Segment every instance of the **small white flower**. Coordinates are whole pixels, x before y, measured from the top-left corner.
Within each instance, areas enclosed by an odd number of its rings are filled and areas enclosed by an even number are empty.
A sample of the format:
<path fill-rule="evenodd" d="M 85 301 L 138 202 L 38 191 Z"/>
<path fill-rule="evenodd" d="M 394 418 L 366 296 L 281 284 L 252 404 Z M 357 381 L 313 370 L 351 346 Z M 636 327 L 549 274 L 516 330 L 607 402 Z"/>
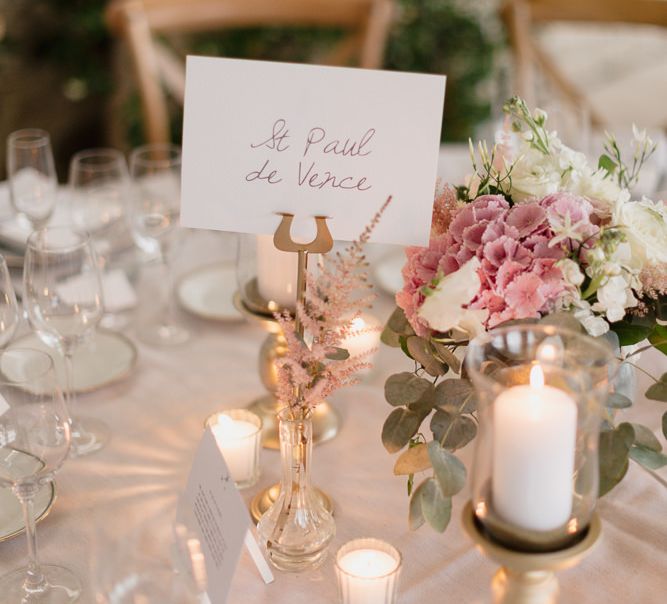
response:
<path fill-rule="evenodd" d="M 584 282 L 584 275 L 576 262 L 568 258 L 565 258 L 558 261 L 556 265 L 561 271 L 566 281 L 573 286 L 578 287 Z"/>
<path fill-rule="evenodd" d="M 610 328 L 608 322 L 601 317 L 596 315 L 592 312 L 590 304 L 584 300 L 579 300 L 574 303 L 575 309 L 574 316 L 582 325 L 586 330 L 588 334 L 594 337 L 598 337 L 609 331 Z"/>
<path fill-rule="evenodd" d="M 592 310 L 600 312 L 605 312 L 607 319 L 611 322 L 615 322 L 621 320 L 625 315 L 626 309 L 637 306 L 638 302 L 633 293 L 628 282 L 623 275 L 616 275 L 608 278 L 597 290 L 597 302 L 593 305 Z"/>
<path fill-rule="evenodd" d="M 438 284 L 433 292 L 426 299 L 418 311 L 418 315 L 435 331 L 446 332 L 454 328 L 458 328 L 468 333 L 473 337 L 484 330 L 483 323 L 488 315 L 488 310 L 476 310 L 464 308 L 478 293 L 481 283 L 477 271 L 480 266 L 479 260 L 475 256 L 456 271 L 444 277 Z"/>

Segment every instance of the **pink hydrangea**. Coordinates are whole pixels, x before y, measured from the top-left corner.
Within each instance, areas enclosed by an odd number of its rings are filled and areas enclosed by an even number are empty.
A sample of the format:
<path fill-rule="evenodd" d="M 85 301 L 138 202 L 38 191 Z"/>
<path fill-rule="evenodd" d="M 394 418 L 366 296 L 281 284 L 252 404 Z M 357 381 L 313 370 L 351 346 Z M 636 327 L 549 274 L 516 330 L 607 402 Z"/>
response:
<path fill-rule="evenodd" d="M 507 320 L 537 317 L 553 310 L 570 287 L 556 263 L 573 249 L 573 241 L 589 241 L 598 234 L 599 228 L 591 222 L 592 206 L 587 200 L 565 193 L 557 193 L 540 200 L 513 206 L 501 195 L 484 195 L 454 212 L 448 203 L 447 230 L 438 229 L 427 248 L 407 248 L 408 260 L 403 270 L 405 288 L 397 294 L 397 301 L 418 335 L 427 336 L 431 331 L 417 313 L 425 298 L 421 289 L 436 277 L 457 271 L 465 262 L 476 256 L 480 261 L 480 290 L 469 306 L 474 309 L 485 309 L 490 311 L 486 327 L 491 328 Z"/>

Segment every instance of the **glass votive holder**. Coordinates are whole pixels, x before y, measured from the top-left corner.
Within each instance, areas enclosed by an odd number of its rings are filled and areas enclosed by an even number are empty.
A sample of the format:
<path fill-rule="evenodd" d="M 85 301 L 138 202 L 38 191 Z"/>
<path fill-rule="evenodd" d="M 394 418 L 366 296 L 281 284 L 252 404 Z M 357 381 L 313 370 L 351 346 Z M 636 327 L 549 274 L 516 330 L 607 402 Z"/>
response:
<path fill-rule="evenodd" d="M 350 541 L 342 546 L 337 553 L 335 563 L 338 584 L 339 600 L 341 604 L 393 604 L 397 603 L 398 582 L 402 560 L 400 552 L 390 544 L 374 538 L 361 538 Z"/>
<path fill-rule="evenodd" d="M 232 409 L 216 413 L 207 418 L 205 425 L 211 429 L 237 488 L 242 489 L 250 487 L 256 484 L 259 478 L 259 454 L 260 450 L 262 421 L 257 415 L 245 409 Z"/>
<path fill-rule="evenodd" d="M 475 338 L 469 345 L 466 358 L 466 369 L 477 391 L 479 424 L 472 475 L 473 502 L 476 519 L 496 541 L 511 549 L 529 552 L 550 552 L 569 547 L 585 537 L 597 500 L 599 480 L 598 443 L 603 404 L 617 364 L 610 346 L 585 334 L 550 325 L 526 324 L 497 328 Z"/>

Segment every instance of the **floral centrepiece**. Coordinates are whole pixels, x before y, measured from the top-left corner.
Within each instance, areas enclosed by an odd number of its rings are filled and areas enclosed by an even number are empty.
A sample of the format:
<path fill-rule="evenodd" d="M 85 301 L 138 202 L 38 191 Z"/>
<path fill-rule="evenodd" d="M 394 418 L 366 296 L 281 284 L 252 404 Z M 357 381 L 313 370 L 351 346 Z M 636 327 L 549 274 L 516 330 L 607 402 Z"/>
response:
<path fill-rule="evenodd" d="M 484 143 L 471 152 L 474 173 L 465 186 L 446 185 L 435 197 L 430 246 L 407 248 L 403 289 L 395 296 L 398 307 L 383 333 L 383 342 L 400 348 L 415 361 L 415 371 L 390 376 L 385 386 L 385 398 L 396 408 L 386 421 L 382 434 L 385 447 L 392 453 L 407 447 L 398 460 L 394 472 L 408 475 L 413 528 L 427 520 L 437 529 L 445 530 L 452 497 L 465 483 L 465 469 L 453 453 L 476 437 L 476 394 L 467 379 L 442 379 L 446 373 L 461 373 L 461 354 L 470 338 L 507 322 L 538 321 L 556 323 L 608 339 L 617 347 L 637 344 L 644 339 L 667 355 L 667 329 L 656 320 L 664 317 L 667 288 L 667 209 L 662 201 L 630 200 L 642 165 L 656 147 L 644 132 L 635 130 L 632 161 L 626 164 L 614 138 L 610 134 L 597 166 L 590 166 L 586 156 L 565 146 L 554 132 L 547 130 L 547 115 L 539 110 L 531 113 L 522 99 L 514 98 L 505 104 L 506 128 L 491 151 Z M 629 457 L 654 469 L 667 463 L 657 439 L 647 437 L 648 428 L 624 423 L 614 426 L 611 412 L 601 438 L 601 493 L 608 491 L 624 477 Z M 648 397 L 667 401 L 667 373 L 648 390 Z M 431 467 L 435 472 L 412 493 L 413 474 Z M 429 442 L 418 430 L 430 413 L 433 440 Z M 627 398 L 615 393 L 607 404 L 616 408 L 632 404 Z"/>

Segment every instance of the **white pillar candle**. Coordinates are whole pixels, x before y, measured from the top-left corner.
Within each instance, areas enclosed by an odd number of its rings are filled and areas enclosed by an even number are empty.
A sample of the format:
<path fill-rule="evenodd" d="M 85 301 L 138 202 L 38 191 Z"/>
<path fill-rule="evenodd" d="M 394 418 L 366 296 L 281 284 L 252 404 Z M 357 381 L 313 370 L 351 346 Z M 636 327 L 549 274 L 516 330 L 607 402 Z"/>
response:
<path fill-rule="evenodd" d="M 342 547 L 337 556 L 336 565 L 342 604 L 391 604 L 395 602 L 397 583 L 400 565 L 400 554 L 391 546 L 375 539 L 353 541 Z M 358 542 L 360 548 L 355 547 Z"/>
<path fill-rule="evenodd" d="M 380 330 L 381 324 L 379 320 L 370 314 L 364 314 L 352 320 L 352 327 L 353 333 L 340 343 L 340 347 L 348 350 L 350 356 L 356 356 L 363 353 L 377 348 L 380 340 Z M 376 350 L 373 355 L 368 357 L 368 362 L 372 362 L 375 355 Z M 361 373 L 368 373 L 371 369 L 361 370 Z"/>
<path fill-rule="evenodd" d="M 258 464 L 260 439 L 261 435 L 261 420 L 249 411 L 243 410 L 232 410 L 214 415 L 207 422 L 210 427 L 227 465 L 231 476 L 239 489 L 254 485 L 259 477 Z"/>
<path fill-rule="evenodd" d="M 262 298 L 269 302 L 274 302 L 279 308 L 294 309 L 296 305 L 297 285 L 298 253 L 284 252 L 276 249 L 273 240 L 273 236 L 259 235 L 257 239 L 257 280 L 259 292 Z"/>
<path fill-rule="evenodd" d="M 536 364 L 530 372 L 530 384 L 510 387 L 499 395 L 494 404 L 493 476 L 492 480 L 493 504 L 495 511 L 506 521 L 528 530 L 547 531 L 560 527 L 569 520 L 572 509 L 574 464 L 577 426 L 577 407 L 575 401 L 564 391 L 544 384 L 544 375 L 540 366 Z"/>

